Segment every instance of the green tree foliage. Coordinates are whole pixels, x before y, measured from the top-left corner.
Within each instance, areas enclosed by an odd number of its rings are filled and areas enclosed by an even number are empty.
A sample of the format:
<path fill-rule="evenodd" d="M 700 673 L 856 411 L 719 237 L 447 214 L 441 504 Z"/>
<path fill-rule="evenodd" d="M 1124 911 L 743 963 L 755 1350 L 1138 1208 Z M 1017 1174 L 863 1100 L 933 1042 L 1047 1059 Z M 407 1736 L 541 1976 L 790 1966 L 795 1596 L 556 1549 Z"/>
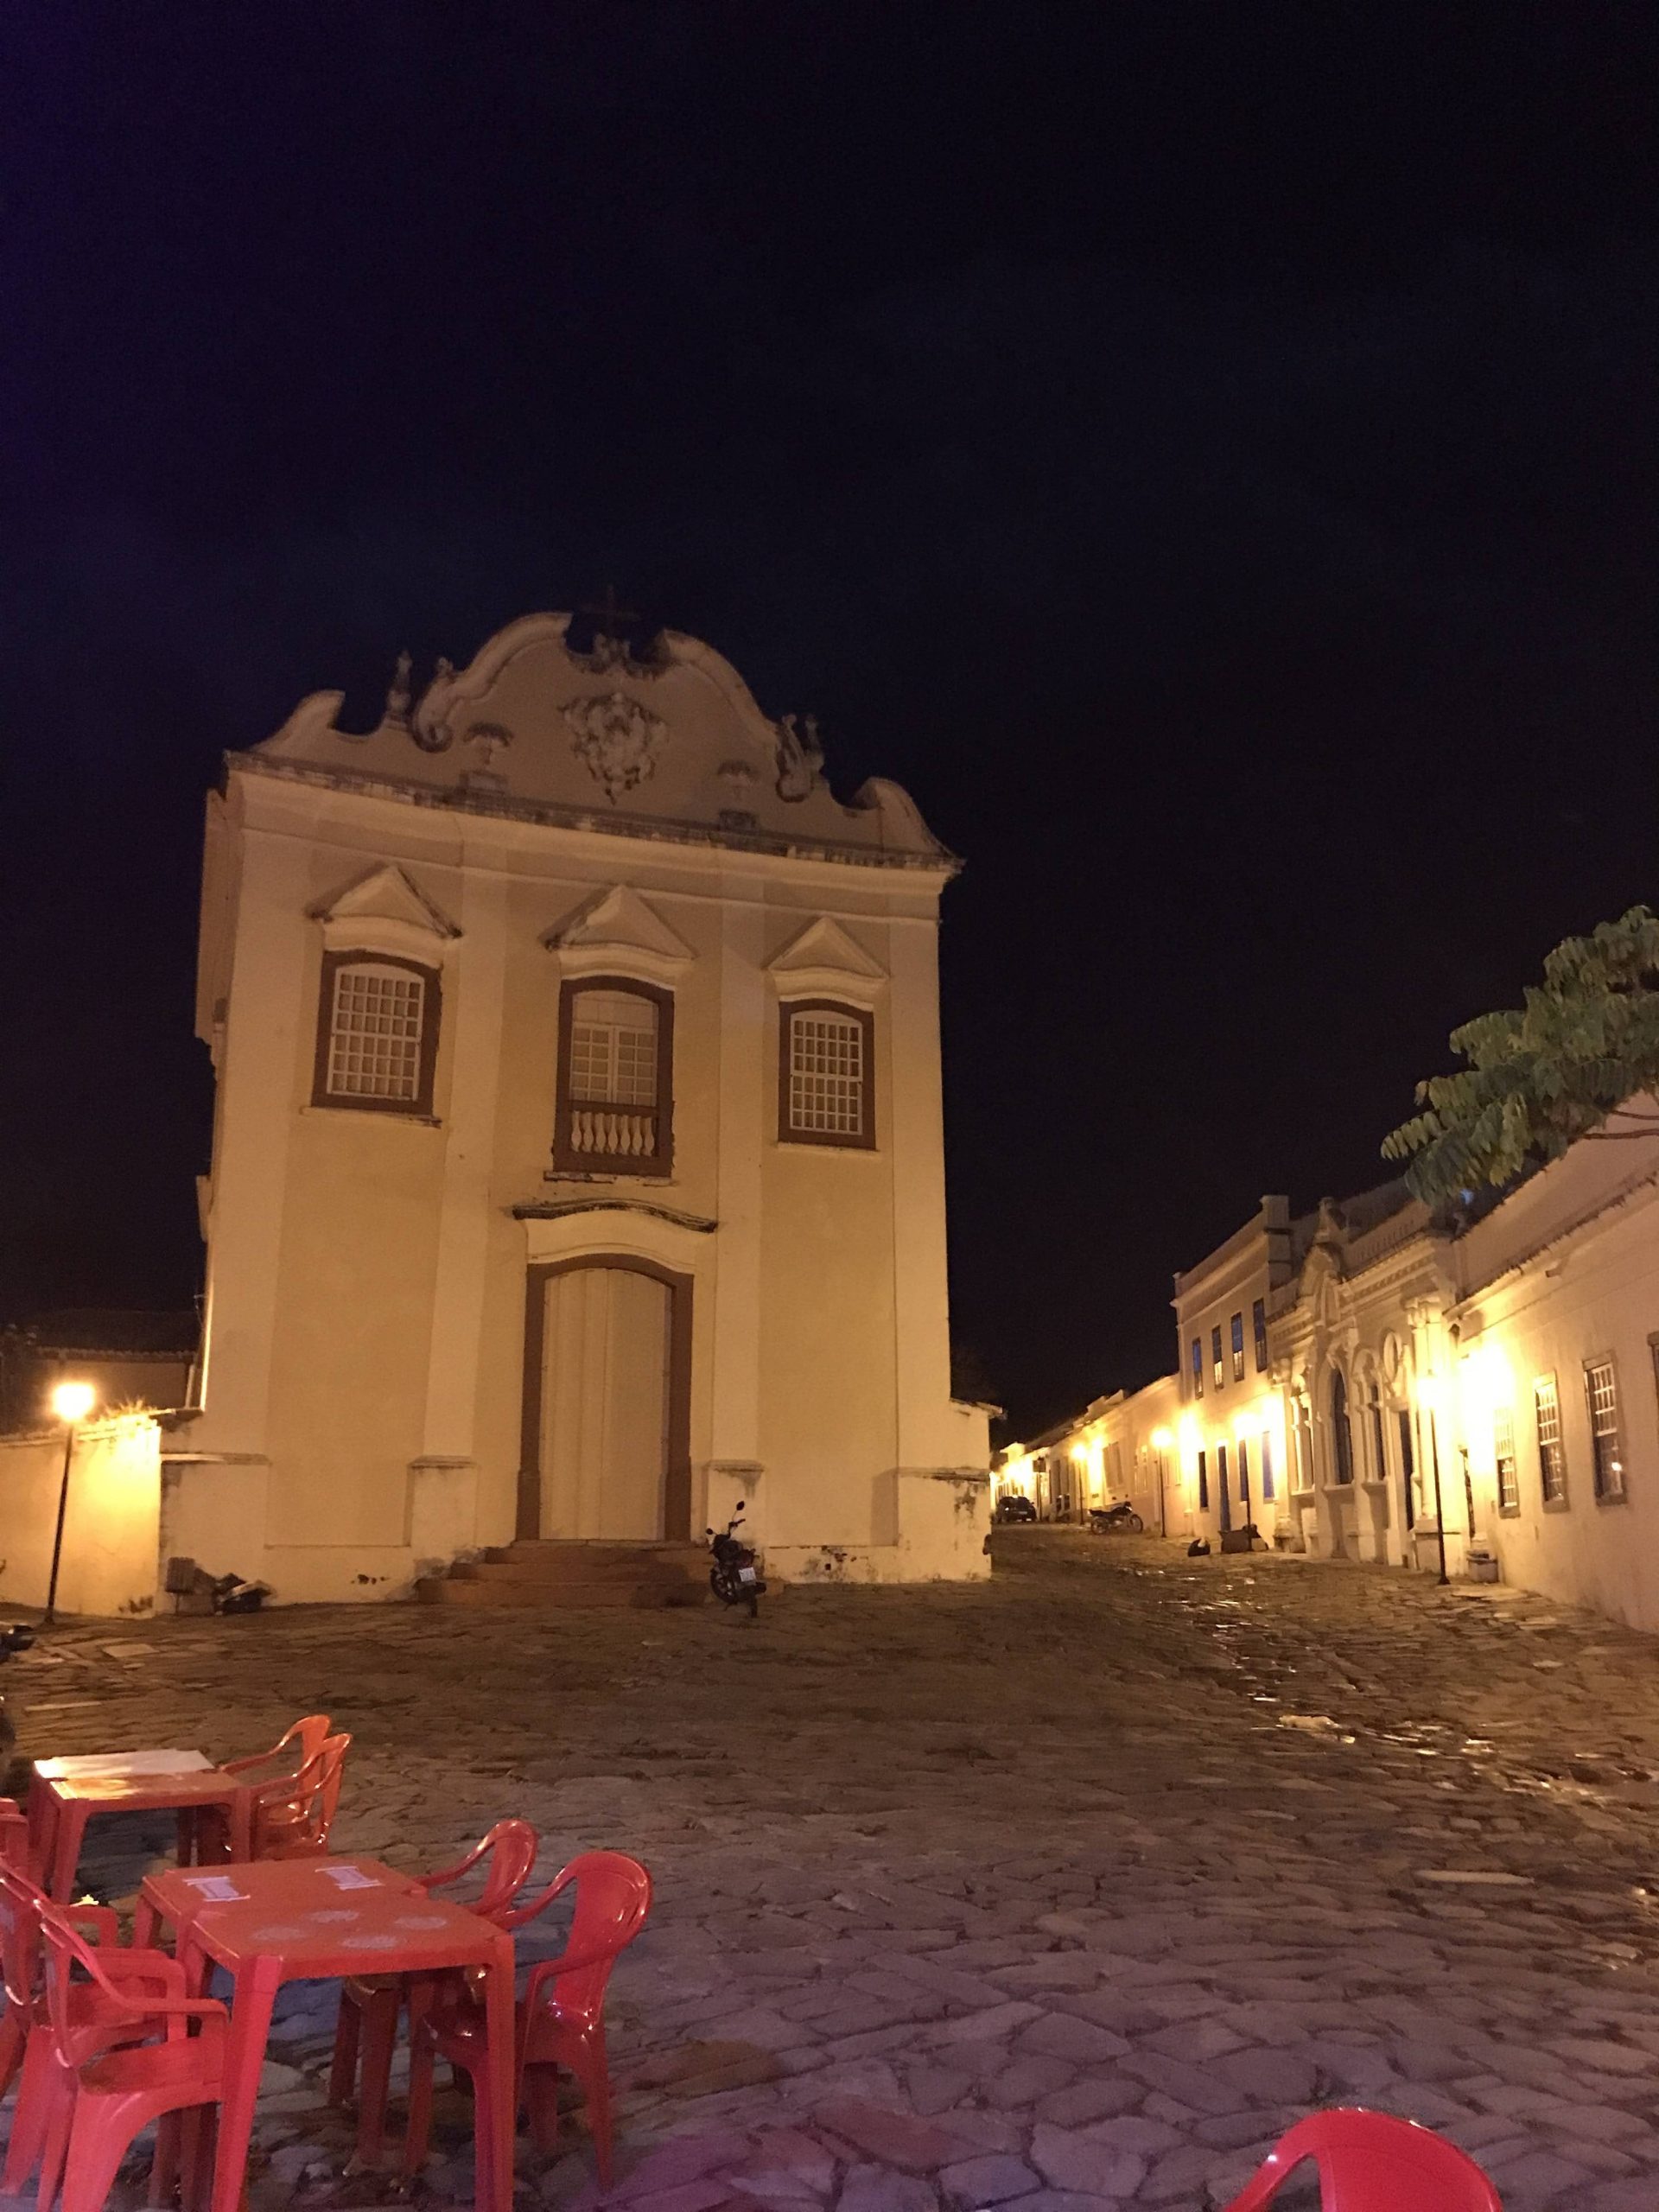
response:
<path fill-rule="evenodd" d="M 1386 1159 L 1410 1161 L 1406 1179 L 1416 1195 L 1433 1205 L 1484 1186 L 1502 1187 L 1560 1154 L 1580 1137 L 1633 1137 L 1659 1133 L 1659 1114 L 1630 1103 L 1640 1093 L 1659 1093 L 1659 918 L 1641 905 L 1585 937 L 1567 938 L 1547 957 L 1541 985 L 1528 988 L 1520 1009 L 1503 1009 L 1471 1020 L 1451 1033 L 1449 1046 L 1468 1065 L 1418 1084 L 1415 1101 L 1425 1109 L 1389 1135 L 1381 1149 Z"/>

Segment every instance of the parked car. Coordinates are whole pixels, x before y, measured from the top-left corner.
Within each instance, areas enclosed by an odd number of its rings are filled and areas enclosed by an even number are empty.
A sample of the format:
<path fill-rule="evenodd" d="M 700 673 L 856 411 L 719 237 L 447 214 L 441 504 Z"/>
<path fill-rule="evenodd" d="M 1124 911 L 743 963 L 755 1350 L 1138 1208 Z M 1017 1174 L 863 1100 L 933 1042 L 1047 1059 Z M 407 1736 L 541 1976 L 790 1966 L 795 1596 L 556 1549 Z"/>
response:
<path fill-rule="evenodd" d="M 1036 1507 L 1031 1499 L 1017 1492 L 1008 1491 L 999 1497 L 995 1510 L 995 1519 L 1000 1523 L 1033 1522 L 1037 1520 Z"/>

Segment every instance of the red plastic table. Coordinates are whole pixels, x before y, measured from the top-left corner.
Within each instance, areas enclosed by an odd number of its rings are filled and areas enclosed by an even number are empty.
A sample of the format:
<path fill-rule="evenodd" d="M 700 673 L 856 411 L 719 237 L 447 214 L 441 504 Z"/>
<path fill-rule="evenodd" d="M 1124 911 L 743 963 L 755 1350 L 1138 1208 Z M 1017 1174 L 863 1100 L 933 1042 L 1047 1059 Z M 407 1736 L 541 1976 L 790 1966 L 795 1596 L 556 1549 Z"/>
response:
<path fill-rule="evenodd" d="M 511 1933 L 458 1907 L 430 1898 L 410 1877 L 372 1859 L 323 1859 L 256 1863 L 150 1876 L 143 1885 L 133 1941 L 149 1943 L 158 1920 L 175 1928 L 178 1955 L 192 1989 L 205 1993 L 211 1964 L 225 1967 L 234 1984 L 211 2212 L 238 2212 L 261 2071 L 276 1990 L 286 1980 L 342 1978 L 360 1974 L 433 1974 L 466 1967 L 484 1967 L 492 2088 L 493 2153 L 487 2202 L 478 2212 L 512 2212 L 515 2094 L 514 1947 Z"/>
<path fill-rule="evenodd" d="M 121 1772 L 120 1761 L 133 1755 L 111 1754 L 110 1769 L 99 1772 L 91 1761 L 36 1763 L 29 1796 L 29 1859 L 48 1895 L 60 1903 L 71 1903 L 85 1832 L 92 1814 L 173 1809 L 184 1814 L 213 1805 L 224 1808 L 231 1833 L 232 1858 L 245 1859 L 251 1855 L 252 1788 L 244 1777 L 208 1766 Z M 62 1763 L 80 1770 L 64 1776 L 49 1770 Z"/>

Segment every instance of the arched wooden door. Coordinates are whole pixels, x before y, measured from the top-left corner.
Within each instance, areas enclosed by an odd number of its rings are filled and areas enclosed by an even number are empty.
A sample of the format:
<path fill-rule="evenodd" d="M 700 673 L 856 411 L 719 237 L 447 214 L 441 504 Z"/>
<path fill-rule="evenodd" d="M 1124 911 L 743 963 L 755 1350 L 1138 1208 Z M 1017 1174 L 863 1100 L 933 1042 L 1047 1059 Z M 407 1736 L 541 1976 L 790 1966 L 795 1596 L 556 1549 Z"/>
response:
<path fill-rule="evenodd" d="M 561 1540 L 648 1542 L 690 1536 L 690 1280 L 632 1257 L 596 1255 L 531 1268 L 528 1287 L 523 1448 L 519 1484 L 518 1535 Z"/>

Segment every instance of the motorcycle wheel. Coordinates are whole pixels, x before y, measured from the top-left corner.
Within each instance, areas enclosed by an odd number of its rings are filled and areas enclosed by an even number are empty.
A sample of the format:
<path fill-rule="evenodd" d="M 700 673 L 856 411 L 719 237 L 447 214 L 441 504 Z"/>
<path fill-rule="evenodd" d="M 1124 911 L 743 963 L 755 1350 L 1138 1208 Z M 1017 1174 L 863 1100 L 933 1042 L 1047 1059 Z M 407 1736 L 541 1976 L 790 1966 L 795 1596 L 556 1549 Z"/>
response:
<path fill-rule="evenodd" d="M 743 1592 L 734 1577 L 718 1567 L 710 1570 L 709 1578 L 710 1588 L 721 1603 L 729 1605 L 741 1602 Z"/>
<path fill-rule="evenodd" d="M 1125 1518 L 1123 1526 L 1131 1533 L 1141 1533 L 1145 1528 L 1142 1517 L 1138 1513 L 1130 1512 Z"/>

